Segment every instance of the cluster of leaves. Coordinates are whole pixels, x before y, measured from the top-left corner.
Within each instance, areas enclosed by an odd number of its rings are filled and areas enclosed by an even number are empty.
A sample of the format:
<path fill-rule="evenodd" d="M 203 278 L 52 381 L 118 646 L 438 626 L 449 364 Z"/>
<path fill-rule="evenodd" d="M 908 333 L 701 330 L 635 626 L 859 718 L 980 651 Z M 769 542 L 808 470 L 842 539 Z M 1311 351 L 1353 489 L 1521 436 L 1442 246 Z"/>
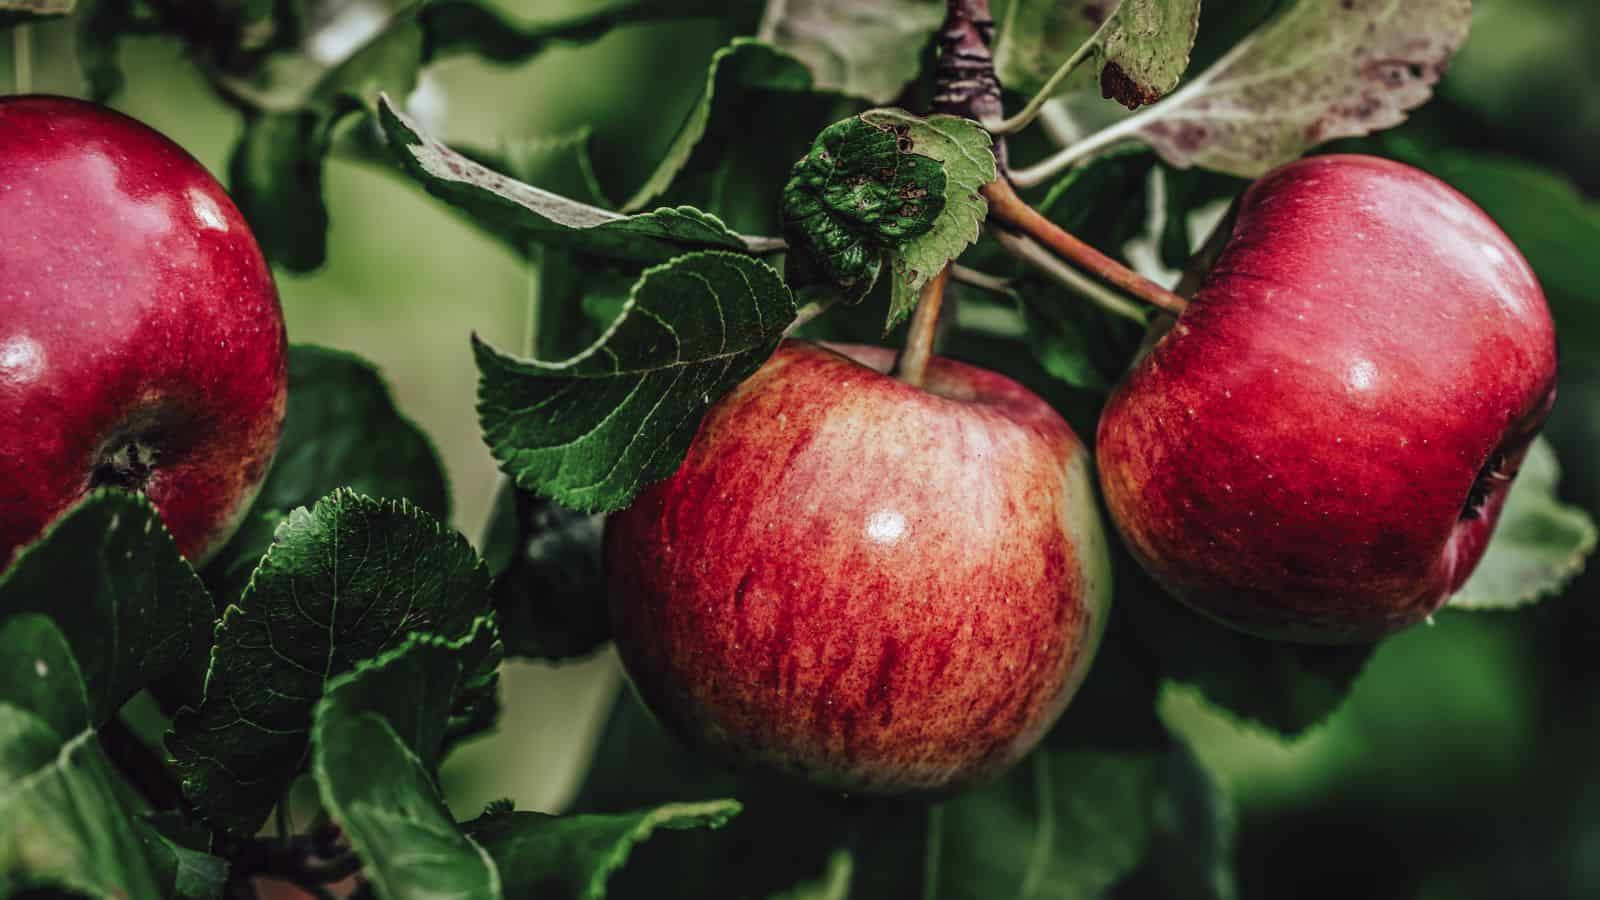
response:
<path fill-rule="evenodd" d="M 1292 647 L 1234 634 L 1175 605 L 1125 556 L 1118 557 L 1117 615 L 1084 691 L 1039 751 L 1001 781 L 943 801 L 842 801 L 721 773 L 669 743 L 633 703 L 618 707 L 572 817 L 495 809 L 462 824 L 442 805 L 435 773 L 448 747 L 493 723 L 496 667 L 504 653 L 559 661 L 591 653 L 607 639 L 599 556 L 600 518 L 676 467 L 705 409 L 767 359 L 805 305 L 874 299 L 809 323 L 802 335 L 875 340 L 910 313 L 925 282 L 955 258 L 996 275 L 986 292 L 962 288 L 948 351 L 1018 376 L 1089 433 L 1102 396 L 1135 352 L 1141 331 L 1069 298 L 1048 276 L 1020 266 L 980 233 L 986 210 L 978 189 L 999 174 L 989 132 L 968 120 L 876 108 L 919 86 L 941 4 L 916 0 L 790 0 L 765 4 L 755 38 L 736 38 L 709 59 L 703 90 L 655 171 L 616 205 L 593 176 L 584 139 L 509 141 L 496 151 L 446 146 L 407 101 L 429 63 L 453 52 L 516 63 L 557 42 L 587 41 L 622 22 L 718 13 L 733 3 L 628 1 L 569 21 L 524 28 L 469 0 L 382 9 L 381 24 L 331 59 L 318 56 L 316 3 L 183 4 L 88 0 L 79 12 L 91 85 L 115 89 L 112 44 L 121 33 L 177 30 L 247 123 L 230 170 L 233 189 L 275 263 L 312 268 L 325 256 L 320 171 L 330 151 L 395 162 L 420 185 L 538 266 L 541 331 L 530 356 L 475 343 L 484 436 L 513 483 L 501 494 L 481 558 L 445 527 L 450 496 L 427 438 L 398 415 L 372 368 L 339 353 L 296 347 L 288 427 L 278 461 L 238 536 L 197 575 L 176 554 L 147 503 L 97 493 L 27 552 L 0 582 L 0 859 L 0 894 L 42 884 L 99 896 L 217 897 L 230 877 L 230 843 L 258 828 L 295 778 L 308 773 L 378 896 L 600 896 L 608 883 L 688 896 L 1094 896 L 1160 882 L 1168 896 L 1230 897 L 1232 813 L 1225 794 L 1154 712 L 1165 686 L 1184 683 L 1236 717 L 1285 736 L 1304 732 L 1337 706 L 1371 651 Z M 1199 13 L 1198 0 L 1011 0 L 996 39 L 998 71 L 1011 90 L 1050 90 L 1047 115 L 1064 148 L 1012 140 L 1019 181 L 1042 187 L 1035 206 L 1063 227 L 1155 276 L 1171 277 L 1198 246 L 1197 226 L 1256 174 L 1327 141 L 1392 125 L 1424 99 L 1468 25 L 1465 1 L 1267 3 Z M 1600 353 L 1570 248 L 1600 238 L 1596 217 L 1566 185 L 1530 168 L 1395 142 L 1380 148 L 1441 174 L 1497 215 L 1497 198 L 1534 189 L 1550 197 L 1571 228 L 1501 218 L 1546 282 L 1567 350 Z M 1593 522 L 1555 499 L 1556 462 L 1540 444 L 1515 487 L 1490 554 L 1456 602 L 1463 608 L 1515 607 L 1561 586 L 1596 542 Z M 160 808 L 113 733 L 123 703 L 148 687 L 173 710 L 163 767 L 181 792 Z M 1094 87 L 1141 110 L 1096 112 L 1110 124 L 1077 140 L 1079 94 Z M 1094 64 L 1051 86 L 1048 75 L 1072 55 Z M 29 2 L 29 12 L 66 13 L 70 4 Z"/>
<path fill-rule="evenodd" d="M 254 869 L 245 845 L 299 777 L 310 775 L 324 810 L 378 896 L 599 896 L 610 873 L 656 828 L 719 827 L 740 810 L 734 801 L 713 801 L 591 816 L 550 816 L 498 808 L 459 824 L 441 802 L 437 766 L 448 748 L 492 722 L 502 646 L 492 611 L 489 569 L 463 538 L 439 523 L 445 496 L 441 467 L 425 438 L 395 411 L 376 373 L 358 358 L 299 345 L 292 350 L 292 399 L 284 448 L 243 531 L 198 575 L 178 554 L 156 511 L 142 497 L 106 490 L 89 495 L 21 555 L 0 582 L 0 757 L 0 896 L 47 886 L 95 897 L 219 899 L 232 881 L 275 869 Z M 145 689 L 175 706 L 161 753 L 128 731 L 123 707 Z M 380 477 L 380 500 L 339 485 L 368 485 Z"/>

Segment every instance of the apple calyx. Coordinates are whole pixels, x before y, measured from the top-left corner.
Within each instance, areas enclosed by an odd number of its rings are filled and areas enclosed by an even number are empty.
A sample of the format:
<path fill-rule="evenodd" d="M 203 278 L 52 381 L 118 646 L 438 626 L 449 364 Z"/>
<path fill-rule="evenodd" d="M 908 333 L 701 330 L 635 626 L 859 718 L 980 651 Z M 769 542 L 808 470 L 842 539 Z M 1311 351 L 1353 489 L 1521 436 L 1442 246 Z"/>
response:
<path fill-rule="evenodd" d="M 156 450 L 152 445 L 138 438 L 115 441 L 101 455 L 92 469 L 89 481 L 90 489 L 102 487 L 113 487 L 131 490 L 141 490 L 155 468 L 158 457 Z"/>
<path fill-rule="evenodd" d="M 1461 521 L 1473 521 L 1481 518 L 1485 506 L 1492 495 L 1513 480 L 1515 473 L 1508 465 L 1509 460 L 1505 449 L 1497 447 L 1482 466 L 1469 492 L 1467 500 L 1460 515 Z"/>

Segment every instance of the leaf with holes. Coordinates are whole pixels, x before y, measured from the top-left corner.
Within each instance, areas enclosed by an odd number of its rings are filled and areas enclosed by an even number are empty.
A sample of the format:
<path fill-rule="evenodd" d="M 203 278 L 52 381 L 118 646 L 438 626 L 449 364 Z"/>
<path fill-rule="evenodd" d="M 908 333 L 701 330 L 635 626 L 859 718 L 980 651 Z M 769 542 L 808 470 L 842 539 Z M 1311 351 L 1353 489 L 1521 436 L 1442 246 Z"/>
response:
<path fill-rule="evenodd" d="M 692 249 L 725 249 L 764 253 L 781 246 L 767 239 L 740 237 L 714 216 L 689 207 L 665 208 L 634 215 L 623 215 L 578 202 L 497 173 L 425 135 L 419 126 L 384 97 L 380 102 L 380 118 L 402 163 L 430 192 L 459 208 L 481 226 L 520 242 L 537 241 L 607 258 L 655 264 Z"/>
<path fill-rule="evenodd" d="M 364 863 L 363 871 L 379 896 L 393 900 L 419 900 L 447 896 L 496 898 L 502 896 L 502 882 L 493 859 L 461 830 L 445 806 L 437 784 L 437 766 L 451 709 L 477 689 L 473 684 L 499 664 L 500 647 L 491 621 L 480 618 L 459 638 L 447 639 L 420 632 L 408 635 L 402 643 L 331 681 L 315 710 L 311 735 L 311 770 L 325 809 Z"/>
<path fill-rule="evenodd" d="M 456 637 L 488 609 L 488 573 L 466 540 L 408 503 L 376 500 L 341 489 L 309 509 L 297 509 L 284 521 L 239 603 L 226 611 L 219 625 L 201 705 L 176 717 L 167 742 L 186 796 L 208 821 L 242 833 L 255 830 L 305 762 L 311 712 L 332 677 L 404 641 L 414 630 Z"/>
<path fill-rule="evenodd" d="M 1449 602 L 1453 608 L 1476 610 L 1510 609 L 1529 604 L 1545 596 L 1556 594 L 1583 569 L 1586 559 L 1596 548 L 1597 532 L 1593 519 L 1583 510 L 1561 503 L 1555 496 L 1561 468 L 1549 443 L 1541 437 L 1531 447 L 1511 487 L 1485 554 L 1467 581 Z"/>
<path fill-rule="evenodd" d="M 1056 89 L 1058 93 L 1091 86 L 1097 81 L 1102 95 L 1132 109 L 1156 101 L 1175 88 L 1187 67 L 1199 24 L 1200 0 L 1016 0 L 1008 7 L 995 50 L 997 74 L 1008 88 L 1028 92 L 1039 91 L 1059 66 L 1087 43 L 1094 65 L 1080 67 Z"/>
<path fill-rule="evenodd" d="M 879 275 L 884 254 L 930 232 L 945 206 L 947 179 L 940 161 L 914 151 L 909 125 L 899 121 L 879 126 L 858 115 L 838 122 L 821 131 L 807 155 L 797 162 L 783 193 L 783 227 L 796 254 L 849 296 L 860 298 Z"/>
<path fill-rule="evenodd" d="M 1244 177 L 1256 177 L 1325 141 L 1370 133 L 1402 122 L 1408 110 L 1426 101 L 1452 54 L 1464 42 L 1470 22 L 1470 0 L 1296 0 L 1163 102 L 1102 132 L 1101 139 L 1135 136 L 1152 146 L 1167 162 L 1180 167 L 1195 165 Z"/>
<path fill-rule="evenodd" d="M 480 374 L 479 413 L 486 440 L 502 467 L 522 488 L 583 511 L 612 511 L 626 506 L 645 483 L 669 476 L 678 466 L 707 407 L 762 365 L 796 314 L 792 296 L 775 271 L 760 261 L 730 253 L 690 253 L 644 272 L 616 320 L 598 342 L 577 355 L 558 362 L 515 359 L 473 340 Z"/>
<path fill-rule="evenodd" d="M 909 152 L 939 161 L 945 177 L 942 207 L 928 231 L 896 245 L 889 255 L 891 296 L 886 333 L 914 310 L 923 286 L 979 238 L 988 207 L 979 190 L 998 175 L 991 137 L 986 130 L 970 119 L 941 115 L 922 119 L 899 110 L 885 109 L 862 113 L 861 120 L 896 134 L 903 153 L 909 140 Z"/>
<path fill-rule="evenodd" d="M 804 63 L 812 74 L 815 88 L 863 98 L 877 104 L 891 102 L 920 71 L 923 55 L 943 17 L 943 5 L 936 0 L 768 0 L 758 31 L 759 39 L 793 55 Z"/>
<path fill-rule="evenodd" d="M 553 816 L 535 812 L 491 811 L 464 826 L 470 836 L 486 850 L 499 867 L 506 897 L 599 900 L 605 896 L 608 877 L 625 864 L 632 849 L 659 830 L 719 829 L 740 811 L 741 805 L 733 800 L 717 800 L 695 803 L 673 803 L 645 810 L 618 814 Z"/>

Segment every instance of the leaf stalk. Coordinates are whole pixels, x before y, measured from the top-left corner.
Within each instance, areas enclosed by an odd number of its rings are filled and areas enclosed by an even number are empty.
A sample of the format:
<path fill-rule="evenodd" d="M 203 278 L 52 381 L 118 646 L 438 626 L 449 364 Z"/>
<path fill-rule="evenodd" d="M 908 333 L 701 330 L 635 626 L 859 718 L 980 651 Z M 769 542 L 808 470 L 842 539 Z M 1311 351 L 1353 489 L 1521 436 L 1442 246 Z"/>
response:
<path fill-rule="evenodd" d="M 27 94 L 32 92 L 32 66 L 31 61 L 32 41 L 31 26 L 25 23 L 15 26 L 12 32 L 12 58 L 14 90 L 18 94 Z"/>
<path fill-rule="evenodd" d="M 1114 15 L 1107 18 L 1100 28 L 1064 61 L 1022 109 L 1012 116 L 996 121 L 984 123 L 991 133 L 1000 136 L 1014 134 L 1029 126 L 1053 96 L 1059 85 L 1090 57 L 1103 40 L 1103 34 L 1115 19 Z"/>

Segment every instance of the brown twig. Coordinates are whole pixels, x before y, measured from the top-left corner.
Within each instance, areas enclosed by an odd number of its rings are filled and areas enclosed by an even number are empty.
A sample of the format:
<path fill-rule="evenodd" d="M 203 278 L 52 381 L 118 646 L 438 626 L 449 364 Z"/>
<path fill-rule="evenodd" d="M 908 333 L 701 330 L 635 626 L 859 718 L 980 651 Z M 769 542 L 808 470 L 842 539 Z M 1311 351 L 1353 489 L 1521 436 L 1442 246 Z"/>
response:
<path fill-rule="evenodd" d="M 932 104 L 934 112 L 970 118 L 982 122 L 1004 118 L 1000 85 L 994 69 L 991 45 L 994 26 L 988 0 L 948 0 L 946 19 L 938 35 L 941 52 L 935 68 L 935 93 Z M 1004 167 L 1004 143 L 997 140 L 995 150 L 1000 163 Z"/>
<path fill-rule="evenodd" d="M 932 356 L 932 351 L 947 285 L 952 274 L 948 265 L 923 286 L 911 320 L 905 344 L 895 363 L 893 375 L 908 384 L 919 387 L 923 384 L 928 363 Z"/>
<path fill-rule="evenodd" d="M 1003 177 L 984 186 L 982 193 L 988 201 L 991 218 L 1036 240 L 1075 265 L 1108 283 L 1152 305 L 1175 315 L 1181 314 L 1188 303 L 1183 298 L 1126 267 L 1060 227 L 1022 200 Z"/>

